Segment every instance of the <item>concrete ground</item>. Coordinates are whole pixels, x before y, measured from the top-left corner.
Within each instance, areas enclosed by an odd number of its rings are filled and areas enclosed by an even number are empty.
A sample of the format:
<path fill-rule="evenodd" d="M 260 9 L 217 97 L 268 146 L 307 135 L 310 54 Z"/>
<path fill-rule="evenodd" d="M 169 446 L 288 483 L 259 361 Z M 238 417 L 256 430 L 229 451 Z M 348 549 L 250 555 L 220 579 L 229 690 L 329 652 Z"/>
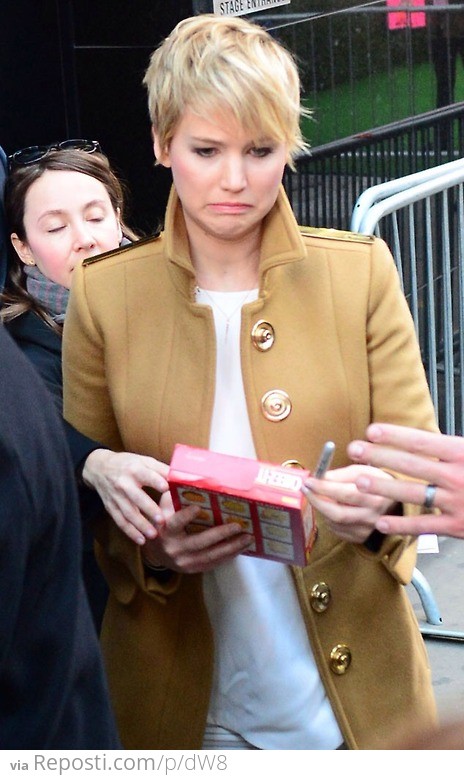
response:
<path fill-rule="evenodd" d="M 439 552 L 432 554 L 419 554 L 416 566 L 423 575 L 429 588 L 428 593 L 433 597 L 427 599 L 427 606 L 433 601 L 442 620 L 442 624 L 434 625 L 427 622 L 426 609 L 422 603 L 417 589 L 411 584 L 408 589 L 411 600 L 423 633 L 432 669 L 432 676 L 440 718 L 444 720 L 461 715 L 464 719 L 464 540 L 460 540 L 443 537 L 438 539 Z"/>

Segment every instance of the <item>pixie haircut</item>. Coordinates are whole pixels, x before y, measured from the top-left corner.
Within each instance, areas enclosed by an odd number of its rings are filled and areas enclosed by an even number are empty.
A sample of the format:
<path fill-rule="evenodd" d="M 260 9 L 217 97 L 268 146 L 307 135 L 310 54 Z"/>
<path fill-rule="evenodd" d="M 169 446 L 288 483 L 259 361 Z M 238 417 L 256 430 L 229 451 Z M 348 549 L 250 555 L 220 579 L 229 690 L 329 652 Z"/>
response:
<path fill-rule="evenodd" d="M 262 28 L 241 18 L 223 17 L 207 14 L 193 17 L 181 21 L 153 53 L 143 81 L 147 89 L 150 118 L 162 149 L 167 149 L 184 112 L 188 108 L 203 117 L 209 117 L 214 112 L 229 109 L 241 127 L 251 134 L 255 143 L 270 139 L 287 144 L 290 160 L 306 146 L 300 127 L 300 117 L 309 113 L 300 105 L 300 82 L 297 66 L 291 54 Z"/>

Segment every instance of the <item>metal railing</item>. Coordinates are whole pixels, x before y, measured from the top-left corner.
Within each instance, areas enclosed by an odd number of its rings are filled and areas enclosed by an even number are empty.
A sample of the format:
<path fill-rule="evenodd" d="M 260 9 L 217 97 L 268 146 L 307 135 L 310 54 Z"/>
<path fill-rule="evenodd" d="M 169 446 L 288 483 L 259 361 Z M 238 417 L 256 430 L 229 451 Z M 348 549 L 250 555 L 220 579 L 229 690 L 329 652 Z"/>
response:
<path fill-rule="evenodd" d="M 308 137 L 313 144 L 319 145 L 332 140 L 415 115 L 464 99 L 464 81 L 458 61 L 461 45 L 455 35 L 463 34 L 464 3 L 450 2 L 448 6 L 427 4 L 415 11 L 406 1 L 393 9 L 383 0 L 367 3 L 356 0 L 293 0 L 291 5 L 249 16 L 267 28 L 295 53 L 300 68 L 305 102 L 313 110 L 316 120 L 309 129 Z M 391 23 L 402 14 L 404 24 Z"/>
<path fill-rule="evenodd" d="M 414 321 L 432 398 L 441 430 L 449 434 L 462 433 L 464 414 L 464 158 L 372 187 L 362 193 L 354 207 L 350 226 L 354 231 L 383 237 L 391 247 L 403 289 L 408 301 Z M 464 642 L 464 632 L 445 630 L 439 609 L 432 590 L 423 574 L 416 567 L 412 580 L 425 612 L 427 623 L 419 625 L 423 636 L 451 641 Z"/>
<path fill-rule="evenodd" d="M 441 430 L 449 434 L 462 434 L 464 425 L 464 159 L 377 186 L 361 195 L 353 210 L 351 226 L 362 233 L 375 234 L 384 238 L 392 250 L 406 297 L 414 320 L 429 385 Z"/>
<path fill-rule="evenodd" d="M 296 170 L 285 169 L 284 184 L 299 224 L 349 229 L 354 204 L 364 190 L 374 185 L 392 180 L 448 162 L 464 156 L 464 101 L 448 107 L 434 110 L 314 148 L 299 157 L 296 162 Z"/>

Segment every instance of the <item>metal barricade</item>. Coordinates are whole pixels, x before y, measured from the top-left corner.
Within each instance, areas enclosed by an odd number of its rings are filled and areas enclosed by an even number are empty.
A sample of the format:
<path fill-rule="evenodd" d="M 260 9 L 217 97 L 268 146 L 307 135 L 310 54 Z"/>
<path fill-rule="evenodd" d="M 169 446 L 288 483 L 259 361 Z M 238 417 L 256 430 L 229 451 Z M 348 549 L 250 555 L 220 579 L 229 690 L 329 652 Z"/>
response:
<path fill-rule="evenodd" d="M 285 168 L 284 184 L 295 214 L 299 223 L 314 226 L 347 229 L 356 201 L 365 190 L 378 184 L 401 179 L 405 176 L 461 159 L 464 155 L 464 101 L 456 104 L 386 125 L 374 128 L 366 132 L 312 148 L 297 158 L 295 171 Z"/>
<path fill-rule="evenodd" d="M 464 410 L 464 200 L 463 195 L 464 173 L 464 158 L 369 188 L 361 194 L 354 206 L 350 227 L 354 231 L 383 237 L 391 247 L 404 292 L 408 301 L 414 321 L 431 393 L 441 430 L 449 434 L 462 434 Z M 464 633 L 444 630 L 440 625 L 442 620 L 431 589 L 423 575 L 415 568 L 412 583 L 419 595 L 428 623 L 420 628 L 424 636 L 456 641 L 464 641 Z"/>
<path fill-rule="evenodd" d="M 431 393 L 441 430 L 448 434 L 462 434 L 464 426 L 464 205 L 463 197 L 464 163 L 463 159 L 393 181 L 377 185 L 360 196 L 354 207 L 351 222 L 352 230 L 382 236 L 391 247 L 414 321 Z"/>
<path fill-rule="evenodd" d="M 463 168 L 463 158 L 453 161 L 423 170 L 398 178 L 374 185 L 363 191 L 355 203 L 351 218 L 350 231 L 362 232 L 362 221 L 368 217 L 372 217 L 371 209 L 376 203 L 381 201 L 394 194 L 410 189 L 414 186 L 436 179 L 447 173 L 456 173 L 459 175 Z"/>

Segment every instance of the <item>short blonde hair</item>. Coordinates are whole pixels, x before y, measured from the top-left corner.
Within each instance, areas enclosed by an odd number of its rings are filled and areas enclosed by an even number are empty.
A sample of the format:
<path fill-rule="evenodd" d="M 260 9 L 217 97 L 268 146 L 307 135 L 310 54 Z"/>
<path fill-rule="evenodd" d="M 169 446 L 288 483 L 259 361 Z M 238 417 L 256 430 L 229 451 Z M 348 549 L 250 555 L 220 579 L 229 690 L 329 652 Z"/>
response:
<path fill-rule="evenodd" d="M 182 20 L 153 53 L 143 81 L 148 91 L 148 104 L 151 121 L 162 149 L 167 149 L 186 107 L 205 117 L 224 108 L 230 109 L 241 127 L 248 131 L 258 143 L 265 137 L 287 144 L 290 160 L 306 146 L 300 127 L 300 116 L 308 113 L 300 104 L 300 81 L 297 67 L 292 55 L 263 28 L 242 18 L 226 17 L 204 14 Z"/>

